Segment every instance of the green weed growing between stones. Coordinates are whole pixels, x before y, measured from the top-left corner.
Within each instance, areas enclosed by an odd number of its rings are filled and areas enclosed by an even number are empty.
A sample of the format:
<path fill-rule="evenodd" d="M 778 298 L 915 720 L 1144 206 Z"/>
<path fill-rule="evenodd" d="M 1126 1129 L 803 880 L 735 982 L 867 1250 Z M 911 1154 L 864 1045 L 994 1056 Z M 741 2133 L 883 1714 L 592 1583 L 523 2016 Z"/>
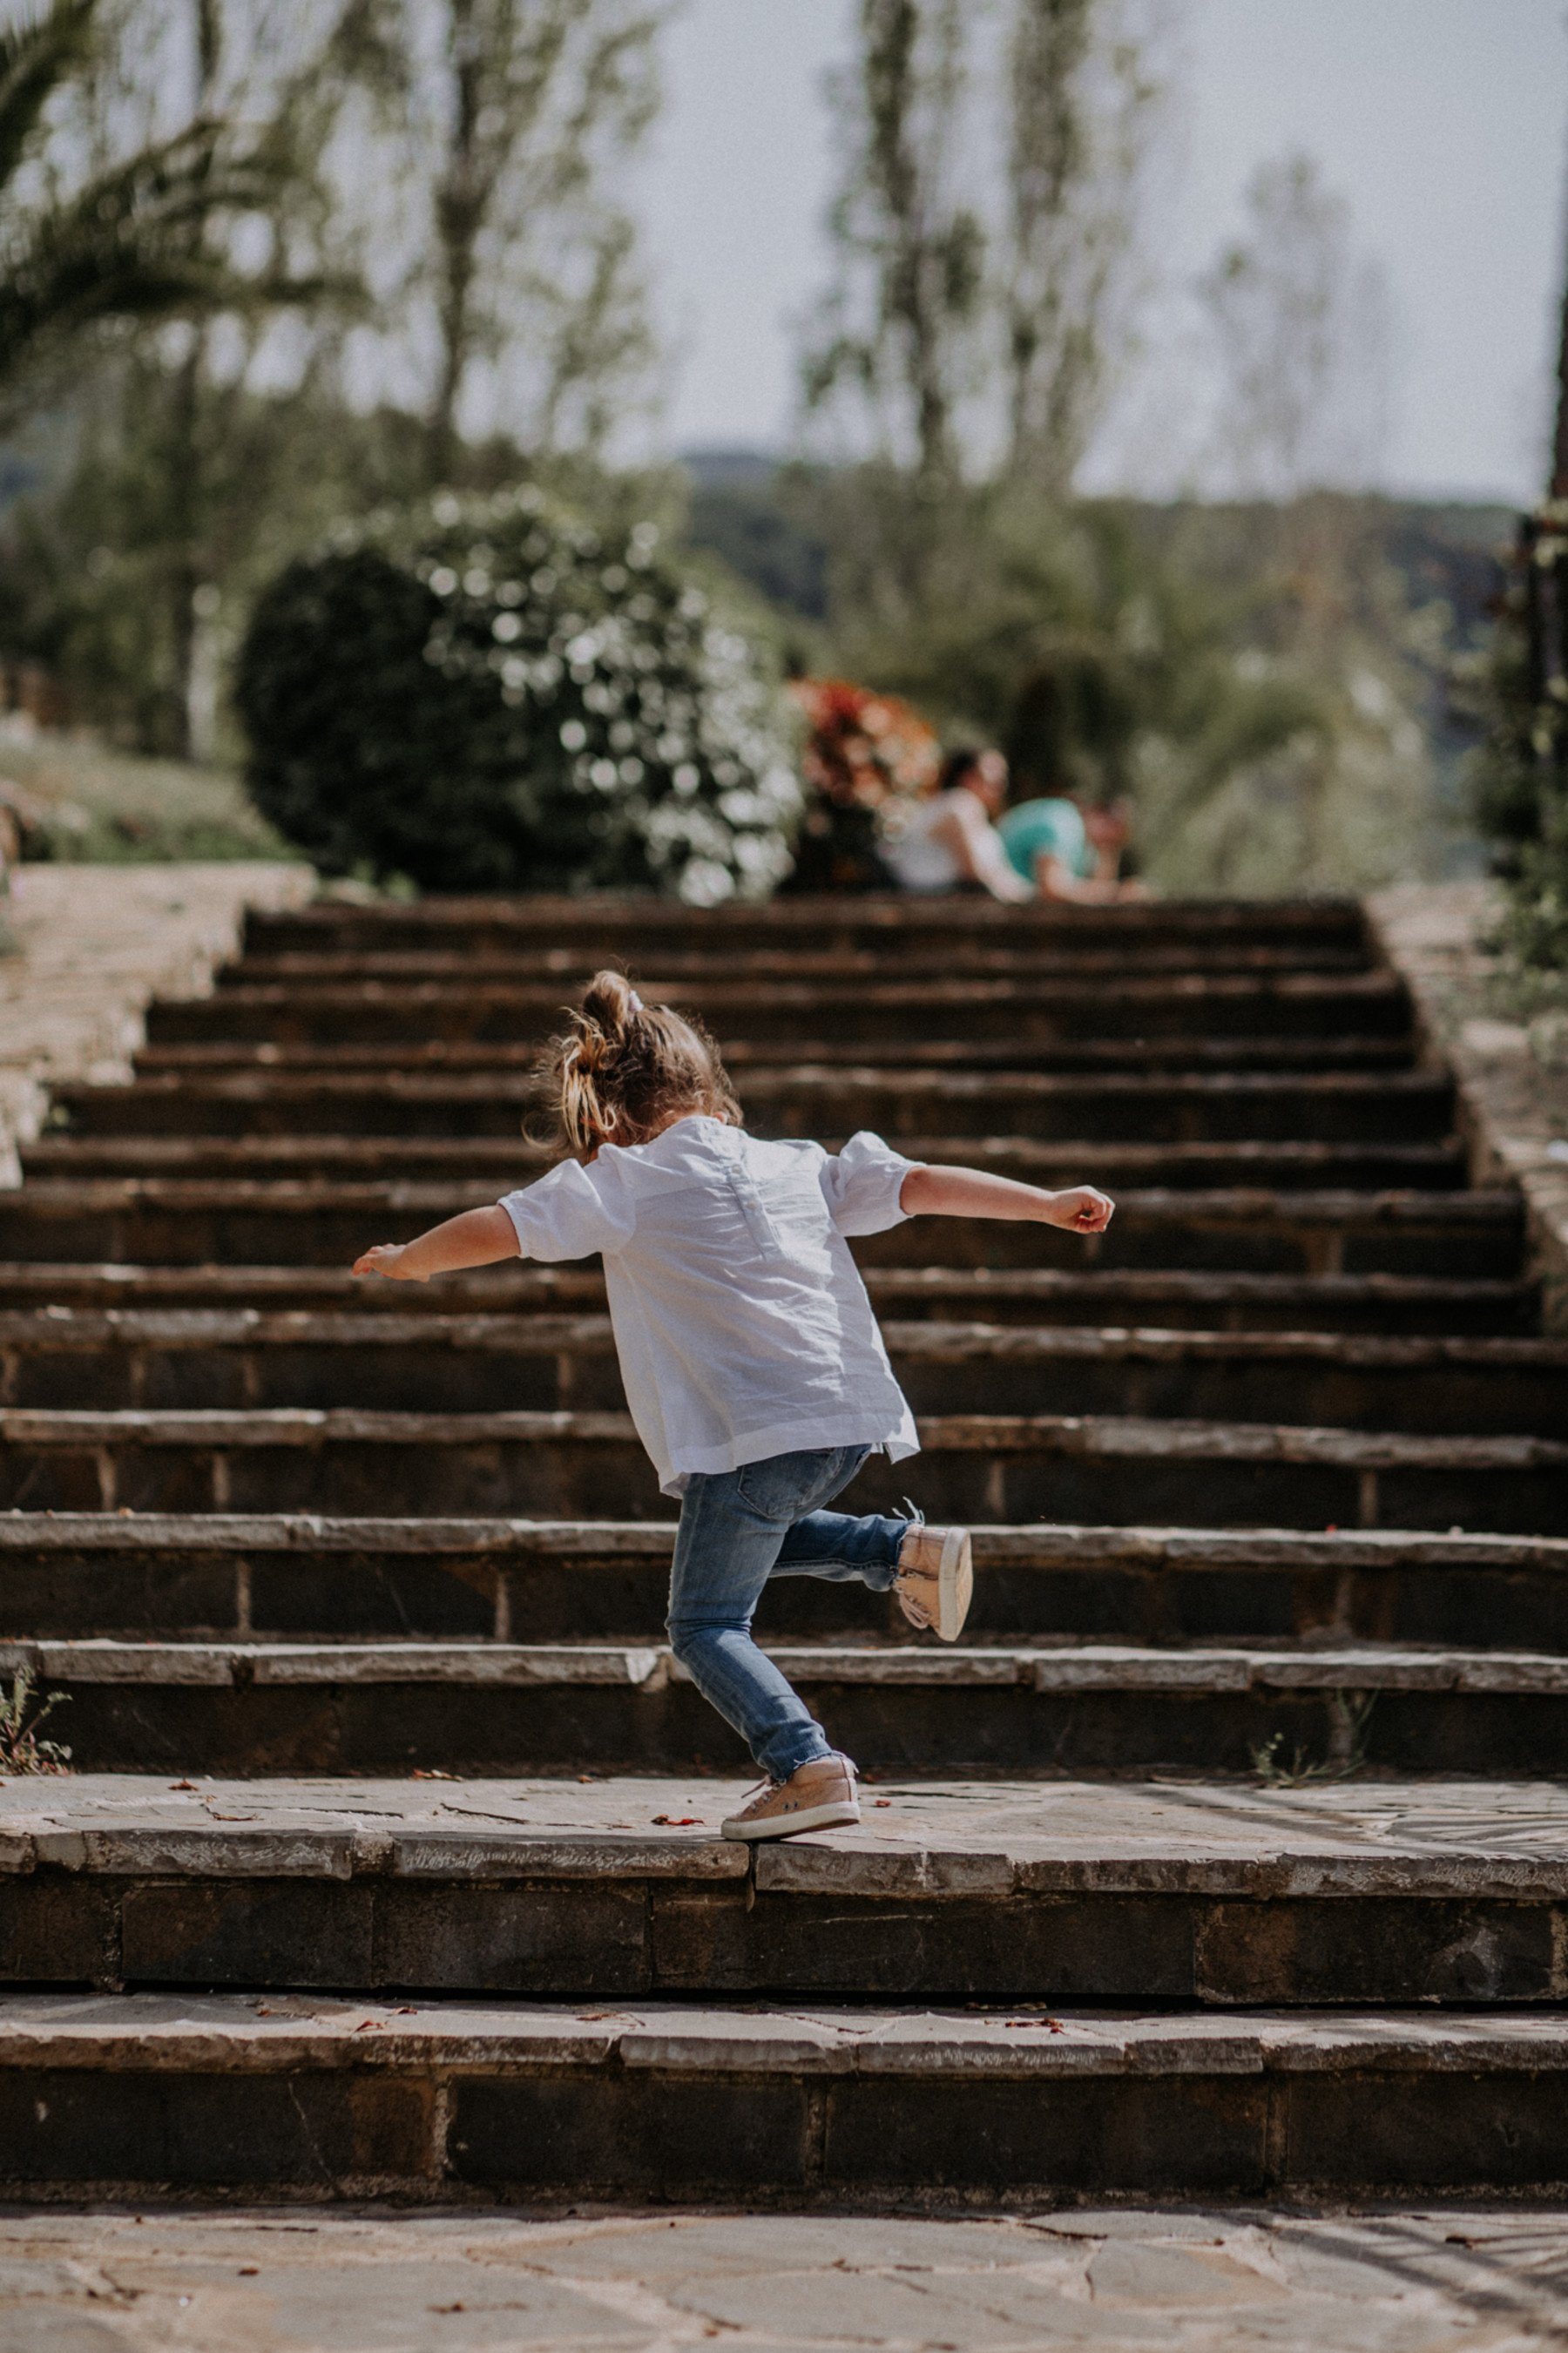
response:
<path fill-rule="evenodd" d="M 1279 1732 L 1250 1750 L 1253 1770 L 1268 1788 L 1287 1788 L 1351 1778 L 1367 1764 L 1366 1727 L 1380 1693 L 1376 1690 L 1358 1692 L 1334 1690 L 1326 1701 L 1331 1726 L 1327 1751 L 1321 1761 L 1312 1762 L 1303 1746 L 1297 1744 L 1288 1765 L 1279 1757 L 1285 1735 Z"/>
<path fill-rule="evenodd" d="M 34 1677 L 31 1670 L 22 1665 L 15 1671 L 8 1698 L 0 1685 L 0 1775 L 18 1776 L 64 1773 L 69 1769 L 70 1747 L 38 1736 L 41 1726 L 58 1706 L 68 1704 L 69 1694 L 50 1693 L 34 1705 Z"/>

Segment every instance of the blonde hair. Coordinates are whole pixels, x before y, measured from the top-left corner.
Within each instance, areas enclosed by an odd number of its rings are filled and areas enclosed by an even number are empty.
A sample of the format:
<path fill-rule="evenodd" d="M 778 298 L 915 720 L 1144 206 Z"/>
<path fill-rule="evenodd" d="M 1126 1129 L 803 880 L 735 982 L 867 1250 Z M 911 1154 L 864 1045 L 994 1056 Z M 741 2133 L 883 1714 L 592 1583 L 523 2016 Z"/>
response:
<path fill-rule="evenodd" d="M 548 1041 L 538 1067 L 542 1090 L 555 1109 L 554 1145 L 563 1154 L 585 1161 L 605 1141 L 627 1146 L 650 1140 L 675 1118 L 700 1113 L 737 1127 L 742 1122 L 716 1045 L 700 1025 L 663 1006 L 646 1007 L 623 974 L 603 969 L 590 982 L 579 1009 L 568 1009 L 571 1029 Z"/>

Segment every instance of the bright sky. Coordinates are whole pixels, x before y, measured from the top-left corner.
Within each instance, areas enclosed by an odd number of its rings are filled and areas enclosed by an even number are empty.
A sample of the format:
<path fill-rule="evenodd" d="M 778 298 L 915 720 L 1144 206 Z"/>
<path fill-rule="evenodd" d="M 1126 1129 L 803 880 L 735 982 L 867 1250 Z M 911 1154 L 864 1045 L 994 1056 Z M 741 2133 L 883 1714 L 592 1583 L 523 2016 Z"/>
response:
<path fill-rule="evenodd" d="M 1568 155 L 1568 24 L 1561 0 L 1178 0 L 1183 58 L 1178 174 L 1159 259 L 1172 287 L 1190 282 L 1240 223 L 1240 194 L 1258 162 L 1304 147 L 1352 205 L 1359 246 L 1385 265 L 1397 306 L 1397 371 L 1386 476 L 1390 486 L 1430 494 L 1530 496 L 1540 470 Z M 848 51 L 855 0 L 689 0 L 667 46 L 668 107 L 640 191 L 665 329 L 675 351 L 665 437 L 671 447 L 785 444 L 793 415 L 795 345 L 791 326 L 823 286 L 828 261 L 822 224 L 835 178 L 821 76 Z"/>

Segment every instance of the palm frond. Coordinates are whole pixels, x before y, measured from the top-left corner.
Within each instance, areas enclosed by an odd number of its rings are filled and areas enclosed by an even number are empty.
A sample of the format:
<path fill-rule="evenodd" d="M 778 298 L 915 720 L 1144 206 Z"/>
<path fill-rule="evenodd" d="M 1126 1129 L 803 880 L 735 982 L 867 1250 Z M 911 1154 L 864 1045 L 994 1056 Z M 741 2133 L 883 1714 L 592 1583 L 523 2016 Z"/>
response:
<path fill-rule="evenodd" d="M 33 131 L 53 90 L 86 53 L 95 0 L 54 0 L 48 13 L 40 18 L 0 27 L 0 192 L 15 174 Z"/>
<path fill-rule="evenodd" d="M 14 381 L 49 348 L 72 333 L 108 319 L 147 320 L 191 309 L 252 308 L 258 301 L 304 301 L 321 290 L 315 281 L 293 283 L 279 273 L 242 280 L 204 232 L 215 214 L 263 207 L 275 193 L 279 166 L 264 156 L 226 154 L 220 124 L 205 121 L 94 178 L 65 205 L 13 227 L 10 237 L 0 242 L 0 385 Z"/>

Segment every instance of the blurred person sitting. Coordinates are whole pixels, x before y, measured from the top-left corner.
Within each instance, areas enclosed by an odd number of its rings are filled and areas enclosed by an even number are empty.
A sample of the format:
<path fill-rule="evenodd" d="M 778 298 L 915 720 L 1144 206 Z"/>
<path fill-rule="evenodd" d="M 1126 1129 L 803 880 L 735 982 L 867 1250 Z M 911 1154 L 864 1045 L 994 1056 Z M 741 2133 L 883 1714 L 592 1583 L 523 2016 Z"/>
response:
<path fill-rule="evenodd" d="M 994 830 L 1016 876 L 1032 885 L 1032 892 L 1047 901 L 1089 902 L 1143 899 L 1147 894 L 1142 883 L 1120 879 L 1121 857 L 1131 829 L 1126 802 L 1084 803 L 1064 797 L 1044 797 L 1020 802 L 1002 815 Z"/>
<path fill-rule="evenodd" d="M 910 807 L 901 829 L 884 843 L 882 857 L 902 890 L 927 896 L 956 892 L 984 892 L 998 900 L 1020 902 L 1036 897 L 1034 880 L 1010 861 L 994 820 L 1006 805 L 1008 765 L 1001 752 L 963 748 L 948 754 L 931 794 Z"/>

